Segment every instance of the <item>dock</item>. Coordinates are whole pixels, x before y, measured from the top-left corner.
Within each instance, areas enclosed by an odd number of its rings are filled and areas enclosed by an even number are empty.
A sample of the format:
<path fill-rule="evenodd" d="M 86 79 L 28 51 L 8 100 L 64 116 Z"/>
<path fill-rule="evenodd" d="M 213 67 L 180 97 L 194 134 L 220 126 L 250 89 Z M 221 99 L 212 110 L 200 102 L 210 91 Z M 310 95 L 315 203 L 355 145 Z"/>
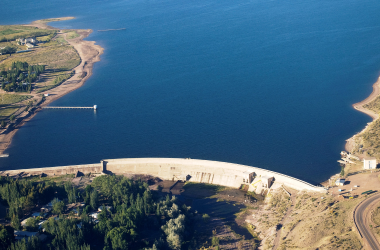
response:
<path fill-rule="evenodd" d="M 42 108 L 46 109 L 90 109 L 97 110 L 97 105 L 93 105 L 95 106 L 87 107 L 70 107 L 54 106 L 46 106 Z"/>
<path fill-rule="evenodd" d="M 118 29 L 110 29 L 102 30 L 98 30 L 98 32 L 102 32 L 113 31 L 126 30 L 126 28 L 120 28 Z"/>

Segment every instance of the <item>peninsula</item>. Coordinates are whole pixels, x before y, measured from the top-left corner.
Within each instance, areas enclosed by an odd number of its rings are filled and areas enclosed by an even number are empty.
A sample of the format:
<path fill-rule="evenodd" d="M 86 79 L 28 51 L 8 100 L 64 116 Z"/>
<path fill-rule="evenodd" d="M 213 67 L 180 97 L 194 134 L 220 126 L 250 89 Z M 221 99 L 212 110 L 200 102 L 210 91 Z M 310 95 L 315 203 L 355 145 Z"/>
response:
<path fill-rule="evenodd" d="M 57 99 L 82 86 L 87 79 L 92 75 L 93 64 L 100 60 L 100 56 L 103 52 L 103 48 L 91 41 L 82 40 L 90 35 L 93 30 L 73 29 L 58 29 L 47 25 L 51 22 L 74 19 L 74 17 L 64 17 L 39 20 L 26 25 L 12 25 L 0 26 L 0 107 L 0 156 L 9 145 L 14 135 L 20 127 L 35 116 L 42 108 Z"/>

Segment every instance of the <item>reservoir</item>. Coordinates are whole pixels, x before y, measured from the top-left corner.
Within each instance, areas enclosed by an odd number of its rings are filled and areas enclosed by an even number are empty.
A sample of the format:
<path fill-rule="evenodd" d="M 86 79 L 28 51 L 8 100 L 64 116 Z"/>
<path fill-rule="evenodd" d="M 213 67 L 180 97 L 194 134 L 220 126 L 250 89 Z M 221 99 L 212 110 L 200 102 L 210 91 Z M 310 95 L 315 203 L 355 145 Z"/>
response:
<path fill-rule="evenodd" d="M 281 1 L 253 0 L 204 0 L 184 1 L 166 0 L 54 1 L 41 0 L 37 2 L 4 0 L 1 7 L 7 10 L 0 17 L 0 24 L 15 24 L 28 23 L 38 19 L 67 16 L 76 16 L 74 20 L 52 23 L 53 27 L 91 29 L 95 31 L 86 39 L 95 41 L 105 49 L 100 62 L 96 63 L 91 78 L 79 89 L 54 102 L 52 106 L 98 106 L 97 110 L 46 109 L 39 113 L 16 133 L 11 145 L 5 152 L 9 157 L 0 159 L 0 170 L 96 163 L 102 159 L 148 157 L 193 158 L 230 162 L 263 168 L 282 173 L 313 183 L 321 182 L 341 170 L 337 161 L 347 139 L 362 129 L 371 118 L 354 110 L 351 105 L 366 98 L 372 92 L 372 85 L 380 74 L 380 30 L 379 18 L 380 2 L 373 0 L 364 1 L 342 0 L 332 1 L 308 0 Z"/>

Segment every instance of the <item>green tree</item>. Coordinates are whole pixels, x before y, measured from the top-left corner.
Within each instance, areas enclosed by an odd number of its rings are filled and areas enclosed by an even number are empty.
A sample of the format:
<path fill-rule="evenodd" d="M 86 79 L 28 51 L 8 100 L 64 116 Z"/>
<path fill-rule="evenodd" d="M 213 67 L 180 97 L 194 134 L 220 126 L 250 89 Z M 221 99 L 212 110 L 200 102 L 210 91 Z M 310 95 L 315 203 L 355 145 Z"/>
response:
<path fill-rule="evenodd" d="M 56 197 L 54 200 L 53 198 L 52 205 L 52 212 L 57 215 L 62 213 L 64 209 L 65 205 L 63 201 L 59 201 Z"/>
<path fill-rule="evenodd" d="M 116 227 L 107 233 L 106 238 L 106 239 L 110 241 L 111 249 L 116 250 L 127 250 L 128 248 L 128 243 L 126 239 L 128 235 L 128 229 L 125 227 Z"/>
<path fill-rule="evenodd" d="M 2 119 L 1 126 L 3 129 L 6 125 L 6 122 L 3 120 Z"/>
<path fill-rule="evenodd" d="M 12 114 L 9 119 L 10 119 L 11 123 L 12 122 L 15 120 L 15 116 L 16 115 Z"/>
<path fill-rule="evenodd" d="M 0 249 L 7 249 L 11 244 L 14 240 L 14 237 L 13 228 L 12 228 L 8 226 L 0 225 Z"/>
<path fill-rule="evenodd" d="M 14 214 L 13 215 L 13 216 L 11 220 L 11 224 L 12 226 L 15 230 L 19 230 L 21 229 L 21 225 L 18 215 Z"/>
<path fill-rule="evenodd" d="M 212 239 L 212 245 L 214 246 L 218 246 L 219 244 L 219 238 L 215 236 L 213 236 Z"/>
<path fill-rule="evenodd" d="M 26 223 L 26 227 L 27 231 L 38 231 L 38 224 L 39 220 L 37 218 L 31 217 L 27 219 Z"/>
<path fill-rule="evenodd" d="M 344 167 L 343 163 L 341 166 L 341 170 L 340 175 L 343 177 L 345 174 Z"/>
<path fill-rule="evenodd" d="M 91 193 L 90 200 L 90 206 L 95 210 L 97 209 L 98 205 L 98 194 L 97 190 L 94 189 Z"/>

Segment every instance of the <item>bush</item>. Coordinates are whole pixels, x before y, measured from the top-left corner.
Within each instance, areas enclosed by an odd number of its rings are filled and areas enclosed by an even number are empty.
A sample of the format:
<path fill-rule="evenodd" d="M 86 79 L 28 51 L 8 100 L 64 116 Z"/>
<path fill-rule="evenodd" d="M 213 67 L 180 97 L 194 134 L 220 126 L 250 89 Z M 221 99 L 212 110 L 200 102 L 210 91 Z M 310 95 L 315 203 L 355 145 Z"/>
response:
<path fill-rule="evenodd" d="M 213 236 L 212 239 L 212 245 L 214 246 L 218 246 L 219 244 L 219 238 L 215 236 Z"/>
<path fill-rule="evenodd" d="M 208 222 L 210 220 L 210 216 L 208 214 L 204 214 L 203 213 L 202 218 L 204 222 Z"/>

